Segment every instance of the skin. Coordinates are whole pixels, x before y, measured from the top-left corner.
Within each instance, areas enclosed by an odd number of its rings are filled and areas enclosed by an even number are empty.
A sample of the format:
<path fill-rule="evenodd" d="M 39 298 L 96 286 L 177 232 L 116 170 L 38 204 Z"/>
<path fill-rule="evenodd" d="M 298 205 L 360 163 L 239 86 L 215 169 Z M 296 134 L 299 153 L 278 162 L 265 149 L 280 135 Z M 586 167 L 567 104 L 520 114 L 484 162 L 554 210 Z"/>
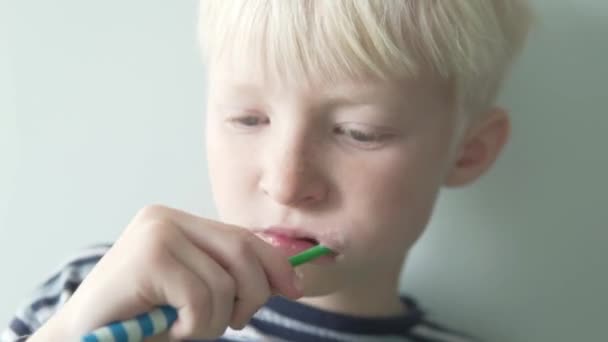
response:
<path fill-rule="evenodd" d="M 465 185 L 475 180 L 489 168 L 507 140 L 509 128 L 508 115 L 502 110 L 494 107 L 468 124 L 464 136 L 457 140 L 457 118 L 449 89 L 430 79 L 391 81 L 369 80 L 357 81 L 347 79 L 337 82 L 310 81 L 292 82 L 270 78 L 245 60 L 226 59 L 215 61 L 210 75 L 206 133 L 209 171 L 215 200 L 222 221 L 245 227 L 280 225 L 300 227 L 321 237 L 341 255 L 334 264 L 319 266 L 307 264 L 299 270 L 303 273 L 305 296 L 300 301 L 328 310 L 362 316 L 382 316 L 404 311 L 398 296 L 398 278 L 407 252 L 424 230 L 441 187 Z"/>
<path fill-rule="evenodd" d="M 269 78 L 247 60 L 232 59 L 244 68 L 215 60 L 210 76 L 206 131 L 208 163 L 213 195 L 221 220 L 215 221 L 161 205 L 147 206 L 137 213 L 110 250 L 94 268 L 68 302 L 31 337 L 30 341 L 75 341 L 82 335 L 111 321 L 127 319 L 162 304 L 170 304 L 178 309 L 179 319 L 169 332 L 148 340 L 153 342 L 186 339 L 210 339 L 221 335 L 227 327 L 240 329 L 272 295 L 277 294 L 331 311 L 367 317 L 380 317 L 405 311 L 398 298 L 398 278 L 408 251 L 425 229 L 441 186 L 461 186 L 475 181 L 491 167 L 509 136 L 509 118 L 504 110 L 492 108 L 468 121 L 463 135 L 457 135 L 458 120 L 450 90 L 429 79 L 389 81 L 359 80 L 286 82 Z M 273 224 L 303 230 L 337 252 L 335 260 L 324 265 L 307 264 L 294 271 L 281 251 L 264 241 L 258 233 Z"/>

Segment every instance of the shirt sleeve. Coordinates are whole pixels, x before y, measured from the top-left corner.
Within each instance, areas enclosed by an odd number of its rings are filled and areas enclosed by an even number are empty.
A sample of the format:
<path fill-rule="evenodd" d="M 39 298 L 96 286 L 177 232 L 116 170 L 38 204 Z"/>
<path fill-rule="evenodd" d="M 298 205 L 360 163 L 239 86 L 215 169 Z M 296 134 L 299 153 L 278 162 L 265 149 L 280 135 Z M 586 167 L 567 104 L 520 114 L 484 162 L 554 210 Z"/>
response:
<path fill-rule="evenodd" d="M 110 247 L 110 245 L 97 245 L 85 249 L 70 258 L 65 262 L 41 284 L 37 286 L 31 295 L 21 303 L 10 321 L 0 334 L 0 342 L 18 342 L 25 341 L 49 319 L 58 309 L 62 307 L 73 294 L 84 279 Z"/>

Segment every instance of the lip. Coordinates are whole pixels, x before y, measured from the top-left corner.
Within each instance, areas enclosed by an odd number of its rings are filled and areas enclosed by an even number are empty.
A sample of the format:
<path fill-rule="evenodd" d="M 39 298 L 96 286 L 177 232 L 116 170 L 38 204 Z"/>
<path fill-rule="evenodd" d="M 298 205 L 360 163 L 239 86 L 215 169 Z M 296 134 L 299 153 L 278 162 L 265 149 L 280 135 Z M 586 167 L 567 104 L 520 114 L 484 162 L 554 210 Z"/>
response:
<path fill-rule="evenodd" d="M 334 253 L 316 259 L 313 263 L 324 263 L 335 259 L 340 250 L 338 244 L 333 240 L 327 234 L 315 232 L 311 232 L 305 228 L 288 226 L 271 226 L 261 229 L 255 229 L 253 232 L 272 245 L 279 248 L 289 255 L 296 254 L 315 245 L 320 244 L 331 249 Z"/>
<path fill-rule="evenodd" d="M 260 233 L 264 234 L 268 234 L 279 235 L 291 238 L 302 239 L 312 239 L 318 241 L 315 234 L 309 232 L 302 228 L 298 227 L 276 226 L 271 226 L 267 228 L 260 231 Z"/>

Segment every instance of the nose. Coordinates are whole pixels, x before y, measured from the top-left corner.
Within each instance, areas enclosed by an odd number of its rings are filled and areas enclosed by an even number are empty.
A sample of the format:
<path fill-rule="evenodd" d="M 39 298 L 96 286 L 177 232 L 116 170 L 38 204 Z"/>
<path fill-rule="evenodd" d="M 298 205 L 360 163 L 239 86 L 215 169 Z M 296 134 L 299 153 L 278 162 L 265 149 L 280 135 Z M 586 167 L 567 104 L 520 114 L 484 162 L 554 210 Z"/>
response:
<path fill-rule="evenodd" d="M 278 144 L 270 151 L 266 160 L 266 165 L 260 180 L 260 188 L 264 194 L 276 202 L 283 205 L 295 207 L 304 206 L 310 206 L 323 201 L 327 196 L 328 186 L 320 171 L 320 167 L 316 162 L 313 156 L 314 152 L 311 148 L 306 148 L 305 142 L 300 143 L 292 141 L 282 144 Z"/>

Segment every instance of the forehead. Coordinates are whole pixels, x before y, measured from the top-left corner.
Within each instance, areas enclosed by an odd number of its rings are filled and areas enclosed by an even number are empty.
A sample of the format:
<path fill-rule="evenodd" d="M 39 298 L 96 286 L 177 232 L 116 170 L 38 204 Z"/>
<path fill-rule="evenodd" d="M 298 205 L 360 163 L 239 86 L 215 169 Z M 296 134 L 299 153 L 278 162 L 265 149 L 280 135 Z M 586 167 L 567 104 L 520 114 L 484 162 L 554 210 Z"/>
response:
<path fill-rule="evenodd" d="M 327 78 L 322 74 L 312 74 L 305 77 L 297 77 L 293 75 L 283 75 L 273 72 L 269 72 L 267 68 L 260 65 L 253 60 L 219 59 L 209 64 L 209 86 L 212 96 L 221 96 L 229 99 L 239 97 L 266 98 L 275 98 L 284 100 L 291 98 L 307 99 L 311 101 L 334 102 L 338 104 L 345 103 L 375 103 L 390 107 L 406 106 L 411 107 L 419 107 L 431 105 L 445 108 L 451 106 L 452 100 L 450 87 L 444 83 L 430 77 L 406 78 L 398 80 L 386 80 L 372 77 L 362 78 L 349 77 L 335 78 Z"/>

